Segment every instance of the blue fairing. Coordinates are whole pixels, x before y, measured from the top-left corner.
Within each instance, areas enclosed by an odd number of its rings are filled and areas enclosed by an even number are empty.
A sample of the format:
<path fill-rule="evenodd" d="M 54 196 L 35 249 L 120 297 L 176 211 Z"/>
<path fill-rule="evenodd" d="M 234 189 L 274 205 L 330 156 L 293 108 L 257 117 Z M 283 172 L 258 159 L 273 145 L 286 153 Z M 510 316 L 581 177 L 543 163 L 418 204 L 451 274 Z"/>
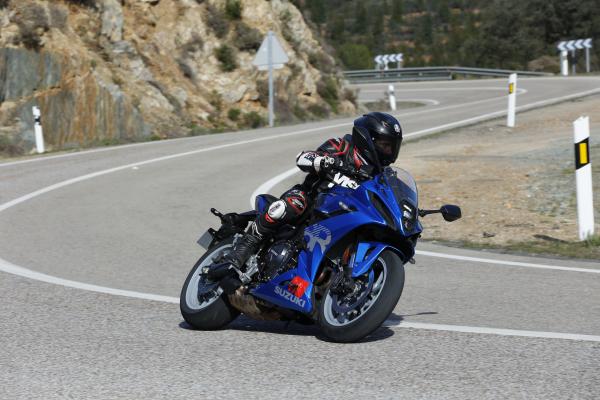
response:
<path fill-rule="evenodd" d="M 350 189 L 337 186 L 326 193 L 320 194 L 314 209 L 326 218 L 306 228 L 303 235 L 307 248 L 299 253 L 297 268 L 288 271 L 257 287 L 252 291 L 253 295 L 282 307 L 306 313 L 313 311 L 312 293 L 313 285 L 325 255 L 339 240 L 352 231 L 367 224 L 391 228 L 403 239 L 421 232 L 422 228 L 414 214 L 414 220 L 405 221 L 408 217 L 407 210 L 414 208 L 415 214 L 418 206 L 416 186 L 411 176 L 405 171 L 397 169 L 387 168 L 384 172 L 373 179 L 365 182 L 356 189 Z M 384 242 L 360 242 L 353 260 L 353 277 L 368 273 L 373 263 L 384 250 L 388 248 L 398 253 L 404 261 L 414 254 L 404 254 L 399 250 Z M 373 205 L 374 198 L 387 208 L 387 217 Z M 267 201 L 258 196 L 257 201 L 257 209 L 262 212 Z"/>

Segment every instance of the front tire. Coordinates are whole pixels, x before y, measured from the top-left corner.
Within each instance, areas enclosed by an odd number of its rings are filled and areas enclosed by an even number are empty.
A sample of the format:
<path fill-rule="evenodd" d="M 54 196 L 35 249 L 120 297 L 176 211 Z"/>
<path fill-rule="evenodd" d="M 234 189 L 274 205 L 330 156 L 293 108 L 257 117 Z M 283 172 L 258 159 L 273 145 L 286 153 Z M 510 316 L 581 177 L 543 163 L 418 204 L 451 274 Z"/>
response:
<path fill-rule="evenodd" d="M 230 305 L 226 295 L 219 286 L 216 287 L 200 300 L 198 297 L 198 288 L 200 284 L 207 284 L 200 272 L 202 268 L 213 263 L 212 260 L 233 246 L 233 238 L 229 238 L 211 247 L 196 263 L 190 272 L 183 286 L 180 296 L 180 307 L 181 313 L 185 321 L 196 329 L 205 330 L 215 330 L 220 329 L 232 322 L 240 313 L 239 311 Z"/>
<path fill-rule="evenodd" d="M 356 342 L 367 336 L 379 328 L 392 312 L 398 302 L 403 290 L 405 278 L 404 266 L 399 256 L 392 251 L 384 250 L 373 264 L 371 271 L 363 276 L 357 278 L 363 285 L 365 290 L 361 293 L 355 295 L 358 299 L 337 296 L 331 292 L 331 286 L 326 292 L 319 306 L 318 319 L 318 324 L 326 336 L 334 342 Z M 353 300 L 356 300 L 356 304 L 353 308 Z"/>

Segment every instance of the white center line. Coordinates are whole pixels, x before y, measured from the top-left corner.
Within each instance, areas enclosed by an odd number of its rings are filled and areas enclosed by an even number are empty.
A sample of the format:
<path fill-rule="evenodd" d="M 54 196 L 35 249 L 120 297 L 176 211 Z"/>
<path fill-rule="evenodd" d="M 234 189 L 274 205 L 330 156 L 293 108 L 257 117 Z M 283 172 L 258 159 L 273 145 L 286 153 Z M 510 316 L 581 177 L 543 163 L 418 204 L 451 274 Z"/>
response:
<path fill-rule="evenodd" d="M 600 336 L 557 332 L 537 331 L 519 330 L 495 328 L 452 325 L 436 324 L 388 320 L 383 323 L 383 327 L 396 328 L 408 328 L 430 330 L 482 334 L 488 334 L 506 336 L 529 337 L 538 338 L 583 341 L 600 342 Z"/>

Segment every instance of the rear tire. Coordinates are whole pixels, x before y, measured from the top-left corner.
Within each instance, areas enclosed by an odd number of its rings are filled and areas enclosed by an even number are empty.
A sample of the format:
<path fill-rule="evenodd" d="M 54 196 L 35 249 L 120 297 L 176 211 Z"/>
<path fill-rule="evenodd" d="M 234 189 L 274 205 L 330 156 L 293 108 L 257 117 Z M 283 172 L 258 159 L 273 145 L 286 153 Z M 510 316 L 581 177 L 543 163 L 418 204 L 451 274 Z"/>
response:
<path fill-rule="evenodd" d="M 334 310 L 333 302 L 338 300 L 330 292 L 331 288 L 328 288 L 319 306 L 318 319 L 318 324 L 326 336 L 333 341 L 345 343 L 359 341 L 379 328 L 392 312 L 398 302 L 403 290 L 405 278 L 404 266 L 399 256 L 391 251 L 387 250 L 382 252 L 372 266 L 376 280 L 379 276 L 383 280 L 381 289 L 374 296 L 373 303 L 362 313 L 354 319 L 349 319 L 342 316 Z M 370 292 L 376 292 L 375 285 Z"/>
<path fill-rule="evenodd" d="M 202 303 L 197 299 L 198 285 L 200 282 L 200 272 L 201 268 L 211 264 L 214 257 L 233 245 L 233 238 L 229 238 L 211 247 L 196 263 L 188 275 L 181 292 L 180 299 L 180 307 L 181 313 L 185 321 L 195 329 L 204 330 L 215 330 L 223 328 L 235 319 L 241 313 L 230 304 L 226 294 L 219 288 L 215 289 L 214 295 Z"/>

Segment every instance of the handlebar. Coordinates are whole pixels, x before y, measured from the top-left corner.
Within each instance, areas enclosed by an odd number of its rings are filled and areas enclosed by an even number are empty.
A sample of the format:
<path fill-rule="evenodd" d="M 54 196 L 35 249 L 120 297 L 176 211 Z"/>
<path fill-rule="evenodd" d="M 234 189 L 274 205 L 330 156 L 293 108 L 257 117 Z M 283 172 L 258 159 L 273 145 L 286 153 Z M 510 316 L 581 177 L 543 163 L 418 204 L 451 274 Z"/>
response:
<path fill-rule="evenodd" d="M 363 179 L 368 179 L 372 178 L 371 175 L 361 170 L 358 170 L 354 168 L 346 166 L 341 166 L 343 167 L 337 167 L 333 169 L 335 170 L 349 176 L 353 177 L 357 177 Z"/>

